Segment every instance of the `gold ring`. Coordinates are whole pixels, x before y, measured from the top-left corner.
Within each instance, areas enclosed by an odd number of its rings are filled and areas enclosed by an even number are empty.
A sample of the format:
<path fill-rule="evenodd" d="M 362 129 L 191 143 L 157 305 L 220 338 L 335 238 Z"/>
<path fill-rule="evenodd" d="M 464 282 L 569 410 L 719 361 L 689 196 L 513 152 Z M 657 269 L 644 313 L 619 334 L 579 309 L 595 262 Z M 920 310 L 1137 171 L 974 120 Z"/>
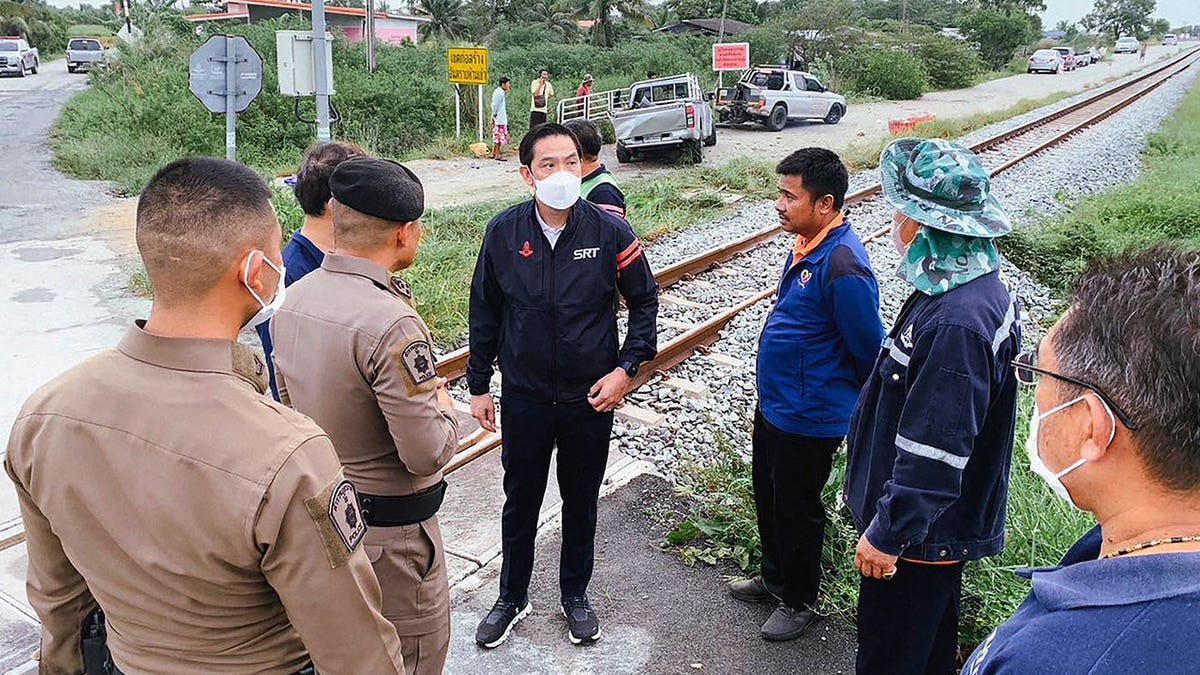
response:
<path fill-rule="evenodd" d="M 892 579 L 895 575 L 897 570 L 893 567 L 892 569 L 883 573 L 883 579 Z"/>

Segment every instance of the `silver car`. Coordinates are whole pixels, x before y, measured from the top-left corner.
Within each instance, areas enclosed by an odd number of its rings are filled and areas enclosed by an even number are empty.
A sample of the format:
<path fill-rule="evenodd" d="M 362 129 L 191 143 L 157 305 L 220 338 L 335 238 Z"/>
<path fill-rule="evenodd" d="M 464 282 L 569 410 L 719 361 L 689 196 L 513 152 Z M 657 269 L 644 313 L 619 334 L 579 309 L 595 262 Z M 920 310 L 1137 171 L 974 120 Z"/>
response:
<path fill-rule="evenodd" d="M 1030 57 L 1027 69 L 1028 73 L 1042 72 L 1055 73 L 1061 72 L 1064 64 L 1063 57 L 1059 52 L 1053 49 L 1042 49 L 1037 51 Z"/>

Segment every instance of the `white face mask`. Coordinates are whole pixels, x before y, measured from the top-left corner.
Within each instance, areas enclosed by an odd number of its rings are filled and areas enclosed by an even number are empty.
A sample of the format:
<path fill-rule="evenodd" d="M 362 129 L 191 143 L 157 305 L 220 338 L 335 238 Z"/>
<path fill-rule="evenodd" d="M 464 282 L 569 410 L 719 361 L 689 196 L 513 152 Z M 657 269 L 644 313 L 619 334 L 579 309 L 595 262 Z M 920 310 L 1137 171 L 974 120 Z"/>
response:
<path fill-rule="evenodd" d="M 1027 439 L 1026 447 L 1032 471 L 1046 482 L 1057 496 L 1063 499 L 1075 509 L 1079 509 L 1061 479 L 1085 464 L 1088 460 L 1082 457 L 1077 461 L 1058 473 L 1052 472 L 1043 461 L 1038 451 L 1038 437 L 1040 421 L 1073 405 L 1084 400 L 1085 396 L 1080 396 L 1039 415 L 1036 405 L 1030 419 L 1029 435 Z M 1109 415 L 1112 422 L 1112 430 L 1109 441 L 1110 444 L 1115 436 L 1116 422 L 1115 417 L 1106 404 L 1105 408 Z"/>
<path fill-rule="evenodd" d="M 579 200 L 581 191 L 581 177 L 566 171 L 560 171 L 543 180 L 534 179 L 536 194 L 539 201 L 551 208 L 558 210 L 567 210 Z"/>
<path fill-rule="evenodd" d="M 281 265 L 277 267 L 263 253 L 263 262 L 276 272 L 279 278 L 276 291 L 270 303 L 264 301 L 246 282 L 248 278 L 253 257 L 248 257 L 243 275 L 243 284 L 260 305 L 261 309 L 243 325 L 242 329 L 254 327 L 271 319 L 285 301 L 286 289 L 284 282 L 285 276 L 285 267 Z"/>

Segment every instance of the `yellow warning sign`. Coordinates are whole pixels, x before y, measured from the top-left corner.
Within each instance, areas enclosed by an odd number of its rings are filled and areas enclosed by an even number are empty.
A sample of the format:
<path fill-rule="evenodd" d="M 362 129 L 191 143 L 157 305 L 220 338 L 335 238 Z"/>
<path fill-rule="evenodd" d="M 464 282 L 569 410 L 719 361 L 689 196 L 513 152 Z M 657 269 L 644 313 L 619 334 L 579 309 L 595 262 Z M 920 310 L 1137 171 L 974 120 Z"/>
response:
<path fill-rule="evenodd" d="M 486 48 L 452 48 L 448 50 L 449 82 L 453 84 L 482 85 L 488 85 L 488 53 Z"/>

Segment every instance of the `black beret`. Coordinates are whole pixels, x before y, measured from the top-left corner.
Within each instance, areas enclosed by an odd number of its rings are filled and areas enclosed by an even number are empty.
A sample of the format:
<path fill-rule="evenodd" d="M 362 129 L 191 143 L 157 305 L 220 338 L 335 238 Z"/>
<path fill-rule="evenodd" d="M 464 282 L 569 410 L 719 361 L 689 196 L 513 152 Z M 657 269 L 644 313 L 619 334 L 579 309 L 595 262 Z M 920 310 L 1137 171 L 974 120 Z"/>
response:
<path fill-rule="evenodd" d="M 424 194 L 421 182 L 412 171 L 395 161 L 368 157 L 357 157 L 343 162 L 337 166 L 329 180 L 332 196 L 340 203 L 359 212 L 393 222 L 410 222 L 420 218 L 424 211 Z"/>

